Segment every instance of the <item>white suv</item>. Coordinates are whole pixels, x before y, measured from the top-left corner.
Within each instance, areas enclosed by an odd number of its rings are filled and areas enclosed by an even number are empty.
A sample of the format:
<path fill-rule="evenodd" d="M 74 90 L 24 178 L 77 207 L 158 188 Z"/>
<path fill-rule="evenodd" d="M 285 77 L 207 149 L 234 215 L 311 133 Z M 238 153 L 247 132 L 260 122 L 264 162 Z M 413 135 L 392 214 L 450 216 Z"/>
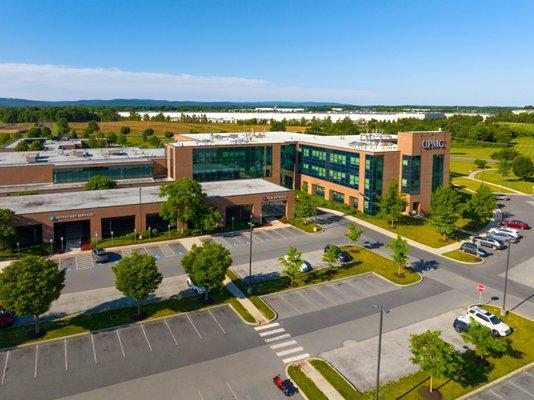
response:
<path fill-rule="evenodd" d="M 508 336 L 511 332 L 511 328 L 497 317 L 493 314 L 488 311 L 477 306 L 473 306 L 468 309 L 468 314 L 472 319 L 480 324 L 489 328 L 494 336 Z"/>
<path fill-rule="evenodd" d="M 520 239 L 521 237 L 518 230 L 513 228 L 505 227 L 499 227 L 495 228 L 491 228 L 489 231 L 490 233 L 503 234 L 513 237 L 513 238 Z"/>

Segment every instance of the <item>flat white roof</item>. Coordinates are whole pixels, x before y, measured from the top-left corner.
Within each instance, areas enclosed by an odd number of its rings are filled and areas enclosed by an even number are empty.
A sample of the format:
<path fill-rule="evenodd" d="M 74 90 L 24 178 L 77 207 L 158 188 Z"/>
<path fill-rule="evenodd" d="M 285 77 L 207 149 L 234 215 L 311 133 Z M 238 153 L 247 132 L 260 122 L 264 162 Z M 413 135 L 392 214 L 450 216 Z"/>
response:
<path fill-rule="evenodd" d="M 139 204 L 139 188 L 116 189 L 92 191 L 67 192 L 60 194 L 48 194 L 8 197 L 0 197 L 0 208 L 9 208 L 17 214 L 28 214 L 52 212 L 121 206 Z M 249 179 L 245 180 L 237 180 L 210 182 L 201 183 L 202 187 L 208 198 L 282 192 L 291 192 L 291 190 L 263 179 Z M 141 187 L 141 204 L 159 203 L 165 200 L 159 196 L 159 186 Z"/>

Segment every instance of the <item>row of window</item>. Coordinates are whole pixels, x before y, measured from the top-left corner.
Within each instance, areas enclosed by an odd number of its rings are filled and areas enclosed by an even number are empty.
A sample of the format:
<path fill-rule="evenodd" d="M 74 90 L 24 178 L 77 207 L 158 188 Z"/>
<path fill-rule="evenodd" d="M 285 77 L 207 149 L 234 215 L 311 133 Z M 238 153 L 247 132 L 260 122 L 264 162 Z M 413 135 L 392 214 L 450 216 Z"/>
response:
<path fill-rule="evenodd" d="M 93 176 L 106 176 L 112 179 L 120 180 L 121 179 L 129 179 L 138 178 L 153 177 L 153 163 L 149 163 L 145 164 L 140 164 L 113 166 L 95 166 L 79 168 L 57 168 L 53 170 L 53 183 L 78 182 L 86 181 Z"/>

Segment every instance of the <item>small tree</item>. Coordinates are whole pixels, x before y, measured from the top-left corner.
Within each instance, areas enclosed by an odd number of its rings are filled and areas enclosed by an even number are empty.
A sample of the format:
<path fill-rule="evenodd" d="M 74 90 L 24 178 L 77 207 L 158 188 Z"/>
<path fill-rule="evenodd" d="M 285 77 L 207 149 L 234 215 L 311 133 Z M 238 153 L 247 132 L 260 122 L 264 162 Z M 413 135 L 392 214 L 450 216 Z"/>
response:
<path fill-rule="evenodd" d="M 450 186 L 440 186 L 433 192 L 432 196 L 430 212 L 431 213 L 430 220 L 430 224 L 434 226 L 438 232 L 442 234 L 443 239 L 453 234 L 456 228 L 455 224 L 459 217 L 458 207 L 459 203 L 459 198 L 457 192 Z"/>
<path fill-rule="evenodd" d="M 202 191 L 202 186 L 197 182 L 186 178 L 182 178 L 168 185 L 161 186 L 160 191 L 160 197 L 168 197 L 162 205 L 159 213 L 161 217 L 169 222 L 172 226 L 176 226 L 177 221 L 187 225 L 188 224 L 197 221 L 201 218 L 204 208 L 204 204 L 206 196 Z"/>
<path fill-rule="evenodd" d="M 0 304 L 9 309 L 13 310 L 19 315 L 33 315 L 35 319 L 35 334 L 39 335 L 40 331 L 39 324 L 39 317 L 49 309 L 52 302 L 58 299 L 64 286 L 65 276 L 65 270 L 59 270 L 58 265 L 54 262 L 39 256 L 29 255 L 23 257 L 7 266 L 0 275 Z"/>
<path fill-rule="evenodd" d="M 103 190 L 112 189 L 116 187 L 117 183 L 116 181 L 106 176 L 95 175 L 90 178 L 86 183 L 84 187 L 85 191 L 96 190 Z"/>
<path fill-rule="evenodd" d="M 88 122 L 86 129 L 87 132 L 91 133 L 95 132 L 100 131 L 100 128 L 97 122 L 93 120 L 92 120 Z"/>
<path fill-rule="evenodd" d="M 0 248 L 3 249 L 8 247 L 12 242 L 15 235 L 15 230 L 12 224 L 13 219 L 15 214 L 12 210 L 8 209 L 0 209 Z"/>
<path fill-rule="evenodd" d="M 28 151 L 28 145 L 25 140 L 20 140 L 15 147 L 15 151 Z"/>
<path fill-rule="evenodd" d="M 507 147 L 502 149 L 491 154 L 490 157 L 493 159 L 500 161 L 506 160 L 511 161 L 520 155 L 520 153 L 511 147 Z"/>
<path fill-rule="evenodd" d="M 345 236 L 350 240 L 351 240 L 355 246 L 360 239 L 362 235 L 365 231 L 364 229 L 359 229 L 355 224 L 351 223 L 349 223 L 347 233 L 346 231 Z"/>
<path fill-rule="evenodd" d="M 290 246 L 286 255 L 277 260 L 282 264 L 283 268 L 282 272 L 290 278 L 291 284 L 294 284 L 294 279 L 296 275 L 300 270 L 300 268 L 303 262 L 302 257 L 302 253 L 298 251 L 294 246 Z"/>
<path fill-rule="evenodd" d="M 508 177 L 510 174 L 512 167 L 511 161 L 507 160 L 501 160 L 498 164 L 498 171 L 500 175 L 504 178 Z"/>
<path fill-rule="evenodd" d="M 477 168 L 481 169 L 485 169 L 487 165 L 487 164 L 486 160 L 478 159 L 477 158 L 474 162 L 477 167 Z"/>
<path fill-rule="evenodd" d="M 165 138 L 169 139 L 173 137 L 174 135 L 174 133 L 170 131 L 165 131 L 164 134 Z"/>
<path fill-rule="evenodd" d="M 151 145 L 157 148 L 158 147 L 161 145 L 161 141 L 159 137 L 155 135 L 152 135 L 149 141 L 150 145 Z"/>
<path fill-rule="evenodd" d="M 481 185 L 465 205 L 463 211 L 463 216 L 469 219 L 473 224 L 479 224 L 490 219 L 496 206 L 496 200 L 490 188 L 486 185 Z"/>
<path fill-rule="evenodd" d="M 270 131 L 275 131 L 273 132 L 280 131 L 286 131 L 286 123 L 285 119 L 281 121 L 277 121 L 273 119 L 271 119 L 270 122 Z"/>
<path fill-rule="evenodd" d="M 399 220 L 406 206 L 406 203 L 399 192 L 398 183 L 393 179 L 385 195 L 380 201 L 380 206 L 378 215 L 383 219 L 391 223 L 391 227 L 393 227 L 395 222 Z"/>
<path fill-rule="evenodd" d="M 523 156 L 519 156 L 512 161 L 512 169 L 514 174 L 524 180 L 532 176 L 534 172 L 534 165 L 530 157 Z"/>
<path fill-rule="evenodd" d="M 199 246 L 193 243 L 191 250 L 181 259 L 181 264 L 191 280 L 195 285 L 204 287 L 207 289 L 205 293 L 205 300 L 208 301 L 209 297 L 209 290 L 219 288 L 222 284 L 225 278 L 226 272 L 233 262 L 229 251 L 220 244 L 208 241 Z"/>
<path fill-rule="evenodd" d="M 496 356 L 502 354 L 507 351 L 507 343 L 503 340 L 498 339 L 494 336 L 489 328 L 484 326 L 473 320 L 472 320 L 467 332 L 462 333 L 462 337 L 466 343 L 474 345 L 478 354 L 480 355 L 483 362 L 487 356 Z"/>
<path fill-rule="evenodd" d="M 43 144 L 40 140 L 33 140 L 28 147 L 28 150 L 31 151 L 39 151 L 44 149 L 44 145 Z"/>
<path fill-rule="evenodd" d="M 217 227 L 217 224 L 222 220 L 224 216 L 222 212 L 216 207 L 212 205 L 208 205 L 210 206 L 206 206 L 202 212 L 201 223 L 200 225 L 201 229 L 208 229 Z"/>
<path fill-rule="evenodd" d="M 117 137 L 117 144 L 123 145 L 127 144 L 127 137 L 123 134 L 119 134 Z"/>
<path fill-rule="evenodd" d="M 452 345 L 440 339 L 441 331 L 428 331 L 422 334 L 410 336 L 410 350 L 412 354 L 410 361 L 414 364 L 418 364 L 420 369 L 430 375 L 430 392 L 433 392 L 433 377 L 442 377 L 449 378 L 454 376 L 460 370 L 461 366 L 460 357 Z"/>
<path fill-rule="evenodd" d="M 299 191 L 297 195 L 295 206 L 295 217 L 300 218 L 306 219 L 311 217 L 315 215 L 316 211 L 316 202 L 314 197 L 303 191 Z"/>
<path fill-rule="evenodd" d="M 163 278 L 162 274 L 158 270 L 156 264 L 156 258 L 147 254 L 132 253 L 132 255 L 124 257 L 115 265 L 112 268 L 115 275 L 115 287 L 126 296 L 136 299 L 137 304 L 137 317 L 141 319 L 141 301 L 157 289 Z"/>
<path fill-rule="evenodd" d="M 322 260 L 328 263 L 328 264 L 331 268 L 338 262 L 338 258 L 341 251 L 342 250 L 338 247 L 333 245 L 330 245 L 326 251 L 323 254 Z"/>
<path fill-rule="evenodd" d="M 132 130 L 128 127 L 121 127 L 120 130 L 120 134 L 124 135 L 128 135 L 131 131 Z"/>
<path fill-rule="evenodd" d="M 409 247 L 406 240 L 399 235 L 396 236 L 398 237 L 387 244 L 387 245 L 393 252 L 393 260 L 399 265 L 397 274 L 399 277 L 402 276 L 401 270 L 406 267 L 408 261 L 408 257 Z"/>

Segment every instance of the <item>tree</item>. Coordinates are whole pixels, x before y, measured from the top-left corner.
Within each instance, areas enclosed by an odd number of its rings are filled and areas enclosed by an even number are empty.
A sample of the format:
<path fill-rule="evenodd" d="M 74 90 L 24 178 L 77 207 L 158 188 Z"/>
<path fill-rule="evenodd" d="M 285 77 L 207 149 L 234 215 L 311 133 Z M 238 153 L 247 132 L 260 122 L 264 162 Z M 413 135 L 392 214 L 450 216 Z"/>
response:
<path fill-rule="evenodd" d="M 127 144 L 127 137 L 123 134 L 119 134 L 117 137 L 117 144 L 123 145 Z"/>
<path fill-rule="evenodd" d="M 208 229 L 217 227 L 217 224 L 222 220 L 224 216 L 222 212 L 216 207 L 212 205 L 208 205 L 210 206 L 206 206 L 202 212 L 201 223 L 201 229 Z"/>
<path fill-rule="evenodd" d="M 508 177 L 510 174 L 512 167 L 511 161 L 507 160 L 501 160 L 498 164 L 498 171 L 500 175 L 504 178 Z"/>
<path fill-rule="evenodd" d="M 63 118 L 59 118 L 61 119 L 58 119 L 56 131 L 59 136 L 62 136 L 68 133 L 70 129 L 68 125 L 67 119 Z"/>
<path fill-rule="evenodd" d="M 511 161 L 520 155 L 520 153 L 511 147 L 507 147 L 495 152 L 490 155 L 491 158 L 499 161 L 508 160 L 506 161 Z"/>
<path fill-rule="evenodd" d="M 473 224 L 479 224 L 490 219 L 493 215 L 493 211 L 496 207 L 496 199 L 491 190 L 488 186 L 483 184 L 476 191 L 465 205 L 462 213 L 464 217 L 469 219 Z"/>
<path fill-rule="evenodd" d="M 274 132 L 279 131 L 286 131 L 286 123 L 285 119 L 281 121 L 277 121 L 273 119 L 271 119 L 270 122 L 270 131 Z"/>
<path fill-rule="evenodd" d="M 430 392 L 433 392 L 433 377 L 441 377 L 450 378 L 457 374 L 461 367 L 460 357 L 452 345 L 440 339 L 441 331 L 437 331 L 430 331 L 417 335 L 410 335 L 410 350 L 412 354 L 410 361 L 414 364 L 418 364 L 420 369 L 430 375 Z"/>
<path fill-rule="evenodd" d="M 524 180 L 528 178 L 534 174 L 534 166 L 531 158 L 524 156 L 517 156 L 512 162 L 512 169 L 514 174 Z"/>
<path fill-rule="evenodd" d="M 316 211 L 316 202 L 314 197 L 303 191 L 299 191 L 297 195 L 295 206 L 295 215 L 297 218 L 301 218 L 305 219 L 309 218 L 314 215 L 315 215 Z"/>
<path fill-rule="evenodd" d="M 174 135 L 174 133 L 170 131 L 165 131 L 164 134 L 165 138 L 168 138 L 169 139 L 173 137 Z"/>
<path fill-rule="evenodd" d="M 349 223 L 347 233 L 346 231 L 345 236 L 355 244 L 358 242 L 361 236 L 365 231 L 364 229 L 359 229 L 355 224 L 351 223 Z"/>
<path fill-rule="evenodd" d="M 31 151 L 39 151 L 44 149 L 44 145 L 43 144 L 40 140 L 33 140 L 28 147 L 28 150 Z"/>
<path fill-rule="evenodd" d="M 0 209 L 0 248 L 3 249 L 9 247 L 13 240 L 15 236 L 16 232 L 12 224 L 13 219 L 15 214 L 12 210 L 8 209 Z"/>
<path fill-rule="evenodd" d="M 136 299 L 137 305 L 137 317 L 141 319 L 141 311 L 140 304 L 142 300 L 152 293 L 156 291 L 163 278 L 162 274 L 158 271 L 156 263 L 156 258 L 147 254 L 132 253 L 130 256 L 123 257 L 119 262 L 112 267 L 115 277 L 115 287 L 126 296 Z"/>
<path fill-rule="evenodd" d="M 393 259 L 399 266 L 397 274 L 399 277 L 402 276 L 401 271 L 402 268 L 405 268 L 408 261 L 408 257 L 409 247 L 406 240 L 399 235 L 396 236 L 398 237 L 387 244 L 387 245 L 393 252 Z"/>
<path fill-rule="evenodd" d="M 390 222 L 393 228 L 395 222 L 399 220 L 406 206 L 406 203 L 399 192 L 398 183 L 394 180 L 392 180 L 388 189 L 385 195 L 380 201 L 379 216 L 383 219 Z"/>
<path fill-rule="evenodd" d="M 181 263 L 193 284 L 209 289 L 205 293 L 205 300 L 208 301 L 209 297 L 209 290 L 215 289 L 220 287 L 224 281 L 227 270 L 233 263 L 229 250 L 222 246 L 221 244 L 210 241 L 206 241 L 200 246 L 193 244 L 191 250 L 182 258 Z"/>
<path fill-rule="evenodd" d="M 28 151 L 28 145 L 25 140 L 20 140 L 15 147 L 15 151 Z"/>
<path fill-rule="evenodd" d="M 128 127 L 121 127 L 120 130 L 120 134 L 124 135 L 128 135 L 131 131 L 132 130 Z"/>
<path fill-rule="evenodd" d="M 155 135 L 154 135 L 150 138 L 149 142 L 152 146 L 157 147 L 159 147 L 161 145 L 161 141 L 159 137 Z"/>
<path fill-rule="evenodd" d="M 95 132 L 100 131 L 100 128 L 97 122 L 93 120 L 89 120 L 86 129 L 87 132 L 91 133 Z"/>
<path fill-rule="evenodd" d="M 39 317 L 48 310 L 53 301 L 58 299 L 64 286 L 66 269 L 59 270 L 58 265 L 54 262 L 39 256 L 29 255 L 23 257 L 7 266 L 0 275 L 0 303 L 5 307 L 14 311 L 19 315 L 33 315 L 35 319 L 35 334 L 39 335 L 40 331 L 39 324 Z"/>
<path fill-rule="evenodd" d="M 448 236 L 452 235 L 456 229 L 455 224 L 459 217 L 458 209 L 459 199 L 457 192 L 450 186 L 440 186 L 433 192 L 432 197 L 430 211 L 430 224 L 434 226 L 439 233 L 441 233 L 444 239 Z"/>
<path fill-rule="evenodd" d="M 505 341 L 495 337 L 492 333 L 490 328 L 484 326 L 473 320 L 472 319 L 467 332 L 462 333 L 462 337 L 466 343 L 474 345 L 482 360 L 484 361 L 487 356 L 497 356 L 507 351 L 508 345 Z"/>
<path fill-rule="evenodd" d="M 110 133 L 106 135 L 106 136 L 108 143 L 116 143 L 117 141 L 117 136 L 114 132 L 110 132 Z"/>
<path fill-rule="evenodd" d="M 185 225 L 198 220 L 201 218 L 206 196 L 202 191 L 201 185 L 197 182 L 184 177 L 168 185 L 165 185 L 160 188 L 160 197 L 166 197 L 167 199 L 162 205 L 159 213 L 161 217 L 169 222 L 172 226 L 176 226 L 177 220 Z"/>
<path fill-rule="evenodd" d="M 338 258 L 341 251 L 339 247 L 332 245 L 331 244 L 323 254 L 322 260 L 328 263 L 331 268 L 338 262 Z"/>
<path fill-rule="evenodd" d="M 84 187 L 85 191 L 94 190 L 105 190 L 112 189 L 116 187 L 117 183 L 116 181 L 106 176 L 95 175 L 90 178 L 86 183 Z"/>
<path fill-rule="evenodd" d="M 477 167 L 477 168 L 481 169 L 485 169 L 487 165 L 487 164 L 486 160 L 478 159 L 477 158 L 474 162 Z"/>
<path fill-rule="evenodd" d="M 42 127 L 41 128 L 41 134 L 43 137 L 50 138 L 52 134 L 50 128 L 46 126 Z"/>
<path fill-rule="evenodd" d="M 298 251 L 294 246 L 290 246 L 286 255 L 277 260 L 282 264 L 283 268 L 282 272 L 290 278 L 291 284 L 293 284 L 295 276 L 299 272 L 303 262 L 302 253 Z"/>

